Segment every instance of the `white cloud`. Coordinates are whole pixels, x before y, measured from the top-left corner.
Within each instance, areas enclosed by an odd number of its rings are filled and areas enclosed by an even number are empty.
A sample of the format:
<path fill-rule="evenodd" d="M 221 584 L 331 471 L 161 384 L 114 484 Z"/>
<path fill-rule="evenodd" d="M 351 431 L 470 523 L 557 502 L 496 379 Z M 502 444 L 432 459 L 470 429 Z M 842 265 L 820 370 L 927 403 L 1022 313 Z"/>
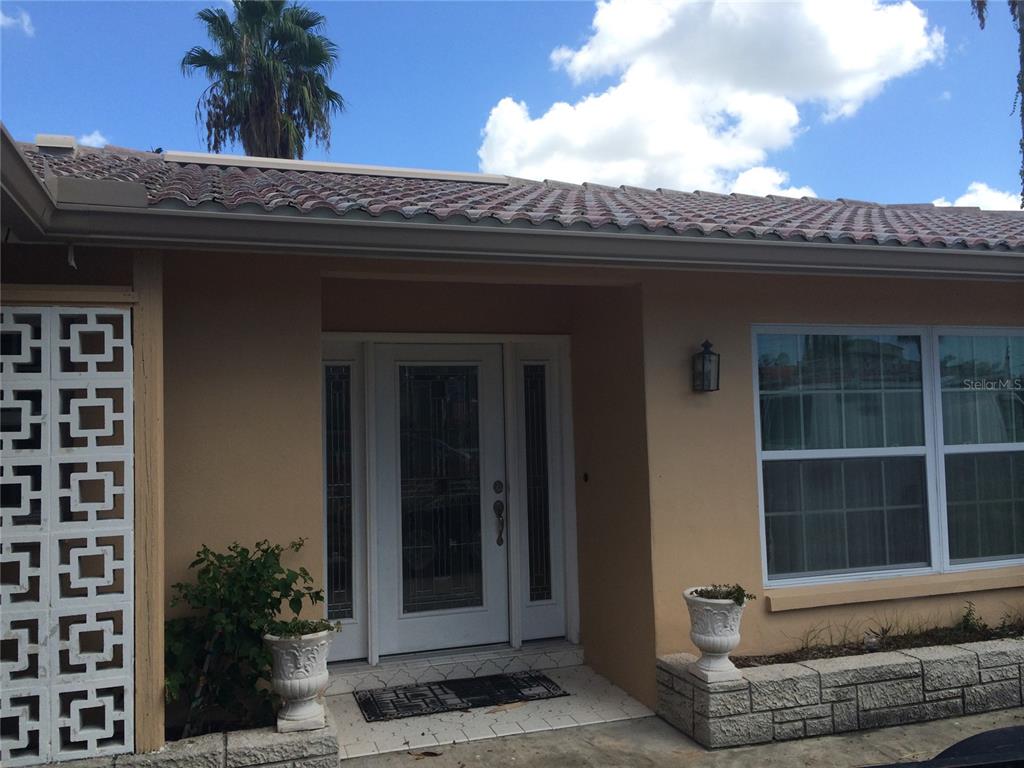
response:
<path fill-rule="evenodd" d="M 95 130 L 90 133 L 78 137 L 77 142 L 80 145 L 90 147 L 100 148 L 109 144 L 109 140 L 98 130 Z"/>
<path fill-rule="evenodd" d="M 851 116 L 889 81 L 942 57 L 944 46 L 943 33 L 929 26 L 924 13 L 909 1 L 883 5 L 875 0 L 715 3 L 692 0 L 602 0 L 597 4 L 591 36 L 577 49 L 557 48 L 551 61 L 579 84 L 610 75 L 616 82 L 573 103 L 558 102 L 542 114 L 533 117 L 527 104 L 506 96 L 491 109 L 478 153 L 481 170 L 529 177 L 725 191 L 738 188 L 802 194 L 807 187 L 789 187 L 785 172 L 763 166 L 769 152 L 790 146 L 800 132 L 800 105 L 820 103 L 828 120 Z"/>
<path fill-rule="evenodd" d="M 14 15 L 9 15 L 0 9 L 0 27 L 5 29 L 10 28 L 19 28 L 26 36 L 33 37 L 35 34 L 35 29 L 30 16 L 24 9 L 18 9 Z"/>
<path fill-rule="evenodd" d="M 950 90 L 945 90 L 940 93 L 939 100 L 942 101 L 952 101 L 952 94 Z"/>
<path fill-rule="evenodd" d="M 951 202 L 945 198 L 941 197 L 933 201 L 934 205 L 942 207 L 954 205 L 959 206 L 972 206 L 990 210 L 1021 210 L 1020 199 L 1018 194 L 995 189 L 983 182 L 974 181 L 969 184 L 966 192 Z"/>
<path fill-rule="evenodd" d="M 779 195 L 791 197 L 817 197 L 815 191 L 810 186 L 785 186 L 789 180 L 789 174 L 773 167 L 759 166 L 745 170 L 738 175 L 732 185 L 731 191 L 738 193 L 762 196 L 769 195 Z"/>

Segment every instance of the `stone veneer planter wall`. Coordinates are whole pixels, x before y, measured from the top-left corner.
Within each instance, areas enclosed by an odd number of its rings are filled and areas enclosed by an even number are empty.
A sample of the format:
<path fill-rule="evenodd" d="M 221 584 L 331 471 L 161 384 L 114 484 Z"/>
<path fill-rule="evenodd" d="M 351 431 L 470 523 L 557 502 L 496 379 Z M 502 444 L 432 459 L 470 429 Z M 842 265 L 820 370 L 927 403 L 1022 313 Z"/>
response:
<path fill-rule="evenodd" d="M 686 653 L 659 657 L 657 664 L 657 714 L 704 746 L 712 748 L 755 744 L 779 740 L 787 740 L 958 716 L 1021 706 L 1023 681 L 1024 639 L 1008 639 L 772 665 L 743 669 L 741 680 L 706 684 L 689 673 L 685 667 L 696 658 Z"/>
<path fill-rule="evenodd" d="M 141 754 L 128 754 L 48 764 L 47 768 L 337 768 L 339 763 L 339 744 L 335 726 L 328 711 L 326 728 L 317 730 L 279 734 L 274 727 L 212 734 L 170 742 L 157 752 Z"/>

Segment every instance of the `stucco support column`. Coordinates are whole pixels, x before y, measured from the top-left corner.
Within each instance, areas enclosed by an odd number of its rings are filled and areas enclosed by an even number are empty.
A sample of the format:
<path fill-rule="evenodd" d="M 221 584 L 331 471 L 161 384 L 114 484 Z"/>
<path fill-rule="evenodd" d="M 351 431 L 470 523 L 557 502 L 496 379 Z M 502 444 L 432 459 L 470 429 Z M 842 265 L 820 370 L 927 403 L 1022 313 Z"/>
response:
<path fill-rule="evenodd" d="M 137 752 L 154 751 L 164 744 L 164 509 L 165 487 L 164 466 L 163 255 L 157 252 L 137 251 L 133 260 L 133 280 L 136 297 L 133 313 L 135 452 L 135 748 Z"/>

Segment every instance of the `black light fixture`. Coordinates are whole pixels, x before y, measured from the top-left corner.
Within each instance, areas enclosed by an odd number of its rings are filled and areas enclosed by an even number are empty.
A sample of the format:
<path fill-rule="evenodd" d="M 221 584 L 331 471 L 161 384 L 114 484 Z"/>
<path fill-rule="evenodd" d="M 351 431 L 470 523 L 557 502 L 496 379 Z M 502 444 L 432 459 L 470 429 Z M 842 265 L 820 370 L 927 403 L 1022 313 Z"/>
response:
<path fill-rule="evenodd" d="M 692 356 L 692 367 L 693 371 L 692 386 L 694 392 L 710 392 L 719 390 L 720 355 L 712 350 L 712 344 L 706 340 L 702 344 L 702 351 Z"/>

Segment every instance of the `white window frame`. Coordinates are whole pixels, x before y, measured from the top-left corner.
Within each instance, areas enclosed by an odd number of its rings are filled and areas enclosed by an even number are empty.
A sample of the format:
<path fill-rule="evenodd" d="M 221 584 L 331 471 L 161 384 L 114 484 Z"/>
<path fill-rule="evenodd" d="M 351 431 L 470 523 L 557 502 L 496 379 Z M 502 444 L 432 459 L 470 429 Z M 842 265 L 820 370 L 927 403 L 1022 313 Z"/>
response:
<path fill-rule="evenodd" d="M 938 349 L 939 336 L 962 335 L 967 336 L 1024 334 L 1024 328 L 914 325 L 756 324 L 751 326 L 751 344 L 757 483 L 762 580 L 765 588 L 841 583 L 989 569 L 1024 564 L 1024 556 L 956 563 L 950 563 L 948 544 L 948 521 L 946 512 L 945 455 L 949 453 L 983 453 L 1022 450 L 1022 443 L 980 444 L 946 447 L 943 442 L 940 365 Z M 851 335 L 913 335 L 921 338 L 922 396 L 925 446 L 857 449 L 822 449 L 766 451 L 762 448 L 759 368 L 757 336 L 766 334 Z M 930 556 L 931 566 L 891 568 L 781 578 L 768 576 L 768 565 L 763 468 L 765 460 L 799 460 L 863 458 L 873 456 L 923 456 L 925 460 Z"/>
<path fill-rule="evenodd" d="M 935 351 L 932 376 L 937 405 L 935 413 L 937 466 L 938 500 L 942 510 L 942 552 L 944 557 L 945 571 L 958 572 L 1005 567 L 1024 563 L 1024 556 L 996 558 L 984 560 L 980 559 L 958 563 L 949 563 L 948 519 L 946 509 L 945 456 L 952 454 L 1006 453 L 1024 450 L 1024 442 L 996 443 L 981 443 L 945 446 L 944 439 L 943 410 L 941 406 L 941 385 L 939 347 L 939 336 L 989 336 L 1012 335 L 1024 333 L 1024 327 L 989 327 L 951 326 L 932 328 L 933 343 Z"/>

